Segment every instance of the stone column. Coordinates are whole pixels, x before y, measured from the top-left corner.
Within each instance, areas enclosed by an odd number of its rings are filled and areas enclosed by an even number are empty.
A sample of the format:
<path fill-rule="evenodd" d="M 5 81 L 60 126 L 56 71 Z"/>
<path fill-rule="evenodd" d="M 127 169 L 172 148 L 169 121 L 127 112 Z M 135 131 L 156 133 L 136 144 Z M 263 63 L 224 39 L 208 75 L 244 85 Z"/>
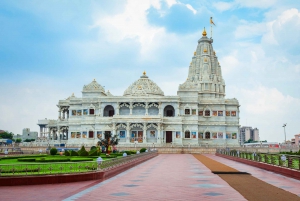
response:
<path fill-rule="evenodd" d="M 61 108 L 59 108 L 58 115 L 58 119 L 61 119 Z"/>
<path fill-rule="evenodd" d="M 147 134 L 146 136 L 147 127 L 147 123 L 145 121 L 143 129 L 143 143 L 147 143 L 147 137 L 146 139 Z"/>
<path fill-rule="evenodd" d="M 148 110 L 149 106 L 148 108 L 148 102 L 145 102 L 145 115 L 148 115 Z"/>
<path fill-rule="evenodd" d="M 160 144 L 161 144 L 162 140 L 161 129 L 161 123 L 158 123 L 157 132 L 158 130 L 157 139 L 157 143 Z"/>
<path fill-rule="evenodd" d="M 178 101 L 176 109 L 177 115 L 178 116 L 180 116 L 180 103 Z M 176 116 L 176 114 L 173 115 Z"/>
<path fill-rule="evenodd" d="M 99 116 L 103 116 L 101 110 L 101 102 L 99 102 Z M 94 113 L 95 114 L 96 114 L 95 110 Z"/>
<path fill-rule="evenodd" d="M 114 135 L 112 136 L 116 135 L 116 130 L 115 123 L 113 123 L 112 135 Z"/>
<path fill-rule="evenodd" d="M 120 106 L 119 108 L 119 102 L 117 102 L 116 113 L 116 115 L 119 115 L 119 110 Z"/>
<path fill-rule="evenodd" d="M 66 110 L 67 114 L 67 119 L 69 119 L 69 109 Z"/>
<path fill-rule="evenodd" d="M 65 119 L 65 112 L 66 112 L 64 108 L 62 112 L 63 112 L 63 119 Z"/>
<path fill-rule="evenodd" d="M 42 137 L 42 134 L 43 128 L 44 127 L 40 126 L 40 137 Z"/>
<path fill-rule="evenodd" d="M 159 115 L 162 116 L 162 104 L 163 103 L 159 102 Z"/>
<path fill-rule="evenodd" d="M 126 128 L 127 135 L 126 138 L 126 143 L 130 143 L 130 124 L 128 121 Z"/>
<path fill-rule="evenodd" d="M 132 115 L 133 104 L 134 103 L 130 102 L 130 108 L 129 106 L 130 110 L 130 115 Z"/>

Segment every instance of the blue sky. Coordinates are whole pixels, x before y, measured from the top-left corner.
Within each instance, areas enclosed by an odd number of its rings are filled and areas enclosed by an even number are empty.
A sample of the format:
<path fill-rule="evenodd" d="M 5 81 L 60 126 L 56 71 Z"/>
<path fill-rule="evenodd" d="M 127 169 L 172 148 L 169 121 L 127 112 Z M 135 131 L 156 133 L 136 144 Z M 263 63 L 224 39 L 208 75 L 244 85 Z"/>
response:
<path fill-rule="evenodd" d="M 90 83 L 94 78 L 114 95 L 122 95 L 126 88 L 137 79 L 145 69 L 150 78 L 158 84 L 167 95 L 176 95 L 179 84 L 183 83 L 188 73 L 188 66 L 204 26 L 209 33 L 209 18 L 212 16 L 216 25 L 213 35 L 214 41 L 213 45 L 220 62 L 226 84 L 227 98 L 237 98 L 241 106 L 240 124 L 259 128 L 261 139 L 280 142 L 284 140 L 282 124 L 287 123 L 287 139 L 300 132 L 300 10 L 300 3 L 296 1 L 262 0 L 205 1 L 201 0 L 189 1 L 170 0 L 96 1 L 11 1 L 1 0 L 0 5 L 0 77 L 1 81 L 0 92 L 2 96 L 0 104 L 0 129 L 21 133 L 22 129 L 28 127 L 32 130 L 38 130 L 37 120 L 42 118 L 57 119 L 57 100 L 68 98 L 73 92 L 80 98 L 83 85 Z"/>

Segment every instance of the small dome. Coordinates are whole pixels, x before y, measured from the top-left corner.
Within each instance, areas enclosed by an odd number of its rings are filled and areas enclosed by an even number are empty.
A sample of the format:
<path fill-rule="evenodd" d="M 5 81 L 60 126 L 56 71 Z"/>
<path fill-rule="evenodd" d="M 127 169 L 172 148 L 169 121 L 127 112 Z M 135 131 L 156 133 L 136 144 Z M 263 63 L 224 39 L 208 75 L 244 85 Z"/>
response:
<path fill-rule="evenodd" d="M 83 86 L 83 92 L 101 92 L 105 94 L 105 91 L 103 87 L 99 84 L 98 84 L 96 80 L 94 79 L 90 84 L 86 85 Z"/>
<path fill-rule="evenodd" d="M 144 96 L 148 95 L 157 96 L 164 96 L 164 93 L 160 88 L 159 86 L 147 77 L 145 71 L 142 76 L 125 90 L 124 95 L 125 96 Z"/>

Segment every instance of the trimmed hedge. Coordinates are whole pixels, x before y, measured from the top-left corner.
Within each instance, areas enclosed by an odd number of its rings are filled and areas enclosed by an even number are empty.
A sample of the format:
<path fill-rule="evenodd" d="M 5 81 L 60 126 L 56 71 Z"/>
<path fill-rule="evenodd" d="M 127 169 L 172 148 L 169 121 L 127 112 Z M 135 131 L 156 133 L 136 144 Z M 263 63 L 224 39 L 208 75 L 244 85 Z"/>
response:
<path fill-rule="evenodd" d="M 67 150 L 66 149 L 64 155 L 66 156 L 70 156 L 70 152 Z"/>
<path fill-rule="evenodd" d="M 99 156 L 99 153 L 97 152 L 97 148 L 96 150 L 92 150 L 89 152 L 89 156 Z"/>
<path fill-rule="evenodd" d="M 92 146 L 90 149 L 90 151 L 97 150 L 97 147 L 96 146 Z"/>
<path fill-rule="evenodd" d="M 35 162 L 36 160 L 36 158 L 18 158 L 17 160 L 21 162 Z"/>
<path fill-rule="evenodd" d="M 4 160 L 7 159 L 11 159 L 26 158 L 36 157 L 49 156 L 46 154 L 41 154 L 37 155 L 32 155 L 18 156 L 5 157 L 1 158 Z"/>
<path fill-rule="evenodd" d="M 148 149 L 144 148 L 141 148 L 140 151 L 140 153 L 142 153 L 146 151 Z"/>
<path fill-rule="evenodd" d="M 70 160 L 70 158 L 38 158 L 34 161 L 39 162 L 69 162 Z"/>
<path fill-rule="evenodd" d="M 93 161 L 93 158 L 70 158 L 70 162 L 84 161 Z"/>
<path fill-rule="evenodd" d="M 51 148 L 50 151 L 51 156 L 52 155 L 56 155 L 58 151 L 57 150 L 56 148 Z"/>
<path fill-rule="evenodd" d="M 77 152 L 73 150 L 71 150 L 70 156 L 79 156 Z"/>

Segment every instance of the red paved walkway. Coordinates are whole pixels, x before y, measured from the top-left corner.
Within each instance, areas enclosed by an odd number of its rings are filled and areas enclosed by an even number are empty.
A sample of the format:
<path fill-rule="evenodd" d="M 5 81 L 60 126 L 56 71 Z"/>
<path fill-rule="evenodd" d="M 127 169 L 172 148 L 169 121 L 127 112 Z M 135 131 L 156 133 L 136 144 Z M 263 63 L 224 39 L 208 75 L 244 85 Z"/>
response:
<path fill-rule="evenodd" d="M 95 199 L 104 200 L 159 200 L 240 200 L 238 201 L 245 200 L 238 192 L 233 189 L 224 181 L 221 178 L 214 174 L 207 168 L 191 155 L 183 154 L 168 155 L 160 155 L 126 172 L 116 179 L 113 178 L 84 191 L 64 200 L 89 200 L 94 201 Z"/>
<path fill-rule="evenodd" d="M 38 200 L 102 200 L 234 200 L 239 201 L 245 200 L 242 196 L 219 177 L 214 174 L 201 163 L 191 155 L 185 154 L 171 154 L 169 155 L 160 155 L 127 171 L 101 183 L 93 181 L 51 185 L 3 187 L 0 187 L 0 200 L 10 201 L 27 200 L 33 201 Z M 241 171 L 245 171 L 250 173 L 254 176 L 273 185 L 296 194 L 300 194 L 300 181 L 291 179 L 280 175 L 212 155 L 205 155 L 211 158 Z"/>

